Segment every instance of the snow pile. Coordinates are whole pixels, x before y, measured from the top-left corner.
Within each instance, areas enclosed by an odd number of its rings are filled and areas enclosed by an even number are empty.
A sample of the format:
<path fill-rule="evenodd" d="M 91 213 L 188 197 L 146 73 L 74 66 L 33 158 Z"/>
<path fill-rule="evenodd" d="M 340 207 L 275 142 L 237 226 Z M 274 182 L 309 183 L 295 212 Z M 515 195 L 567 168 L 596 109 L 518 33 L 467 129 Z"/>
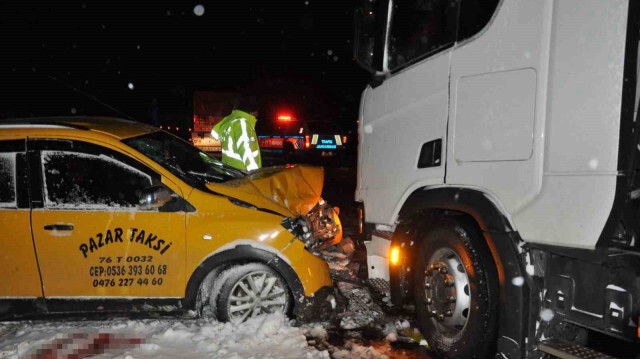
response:
<path fill-rule="evenodd" d="M 170 358 L 226 358 L 230 359 L 251 358 L 290 358 L 329 359 L 328 351 L 319 351 L 308 346 L 303 330 L 289 326 L 281 315 L 273 314 L 251 319 L 246 322 L 236 326 L 229 323 L 219 323 L 203 319 L 175 320 L 166 319 L 158 320 L 129 320 L 123 319 L 83 322 L 79 321 L 0 323 L 0 358 L 50 357 L 53 358 L 65 356 L 52 356 L 51 351 L 70 354 L 74 351 L 85 350 L 92 344 L 87 355 L 101 354 L 99 358 L 151 358 L 155 359 Z"/>

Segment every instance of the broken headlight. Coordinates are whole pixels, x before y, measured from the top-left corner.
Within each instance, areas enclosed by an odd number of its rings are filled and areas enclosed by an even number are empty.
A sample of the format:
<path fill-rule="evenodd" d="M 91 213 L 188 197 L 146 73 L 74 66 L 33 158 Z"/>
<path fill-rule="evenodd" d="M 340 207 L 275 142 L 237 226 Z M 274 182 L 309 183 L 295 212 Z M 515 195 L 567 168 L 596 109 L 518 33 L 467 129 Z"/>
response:
<path fill-rule="evenodd" d="M 300 239 L 305 243 L 305 247 L 309 248 L 313 248 L 314 240 L 313 236 L 310 230 L 311 225 L 306 217 L 301 216 L 296 218 L 286 217 L 281 223 L 281 225 Z"/>

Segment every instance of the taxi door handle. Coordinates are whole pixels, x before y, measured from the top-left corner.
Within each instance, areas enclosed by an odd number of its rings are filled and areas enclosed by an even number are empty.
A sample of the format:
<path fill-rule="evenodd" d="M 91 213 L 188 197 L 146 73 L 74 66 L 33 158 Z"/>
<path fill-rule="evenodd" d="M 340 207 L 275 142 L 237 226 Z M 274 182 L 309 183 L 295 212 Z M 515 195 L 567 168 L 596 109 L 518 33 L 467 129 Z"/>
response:
<path fill-rule="evenodd" d="M 74 229 L 73 225 L 65 224 L 49 224 L 51 225 L 46 225 L 45 224 L 44 229 L 50 231 L 54 230 L 71 231 Z"/>

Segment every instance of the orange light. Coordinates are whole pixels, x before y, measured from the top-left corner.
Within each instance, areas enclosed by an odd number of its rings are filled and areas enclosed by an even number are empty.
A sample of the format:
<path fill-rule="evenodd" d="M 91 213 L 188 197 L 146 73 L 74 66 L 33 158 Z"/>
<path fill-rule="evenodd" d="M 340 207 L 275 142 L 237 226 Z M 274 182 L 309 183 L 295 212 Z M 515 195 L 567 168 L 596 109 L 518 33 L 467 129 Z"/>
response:
<path fill-rule="evenodd" d="M 390 257 L 390 261 L 392 265 L 397 265 L 400 261 L 400 251 L 398 247 L 393 247 L 391 250 Z"/>
<path fill-rule="evenodd" d="M 280 121 L 286 122 L 290 122 L 292 119 L 293 118 L 289 115 L 279 115 L 277 119 Z"/>
<path fill-rule="evenodd" d="M 163 129 L 163 126 L 161 124 L 160 129 Z"/>
<path fill-rule="evenodd" d="M 190 133 L 192 130 L 191 128 L 188 129 Z"/>
<path fill-rule="evenodd" d="M 309 135 L 305 135 L 305 148 L 309 148 L 310 146 L 310 137 Z"/>
<path fill-rule="evenodd" d="M 176 127 L 176 131 L 179 131 L 179 127 Z"/>
<path fill-rule="evenodd" d="M 347 136 L 343 136 L 342 141 L 345 145 L 347 142 Z"/>
<path fill-rule="evenodd" d="M 170 130 L 171 130 L 171 126 L 167 126 L 167 129 Z"/>

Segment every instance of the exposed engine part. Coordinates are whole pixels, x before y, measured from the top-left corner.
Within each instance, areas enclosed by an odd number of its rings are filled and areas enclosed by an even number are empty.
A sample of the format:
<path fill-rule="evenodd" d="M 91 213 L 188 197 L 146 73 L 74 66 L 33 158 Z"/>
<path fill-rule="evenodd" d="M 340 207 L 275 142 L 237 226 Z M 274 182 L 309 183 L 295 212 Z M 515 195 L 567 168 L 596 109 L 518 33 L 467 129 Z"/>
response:
<path fill-rule="evenodd" d="M 334 239 L 337 235 L 342 233 L 340 222 L 338 218 L 339 212 L 339 208 L 330 206 L 323 199 L 306 215 L 311 224 L 311 230 L 316 241 L 320 241 L 325 242 Z"/>
<path fill-rule="evenodd" d="M 281 223 L 286 229 L 294 234 L 304 242 L 307 249 L 314 250 L 319 250 L 339 242 L 342 238 L 342 230 L 340 221 L 338 216 L 339 212 L 339 208 L 330 206 L 323 199 L 311 209 L 311 210 L 306 216 L 302 216 L 295 218 L 285 218 Z"/>

